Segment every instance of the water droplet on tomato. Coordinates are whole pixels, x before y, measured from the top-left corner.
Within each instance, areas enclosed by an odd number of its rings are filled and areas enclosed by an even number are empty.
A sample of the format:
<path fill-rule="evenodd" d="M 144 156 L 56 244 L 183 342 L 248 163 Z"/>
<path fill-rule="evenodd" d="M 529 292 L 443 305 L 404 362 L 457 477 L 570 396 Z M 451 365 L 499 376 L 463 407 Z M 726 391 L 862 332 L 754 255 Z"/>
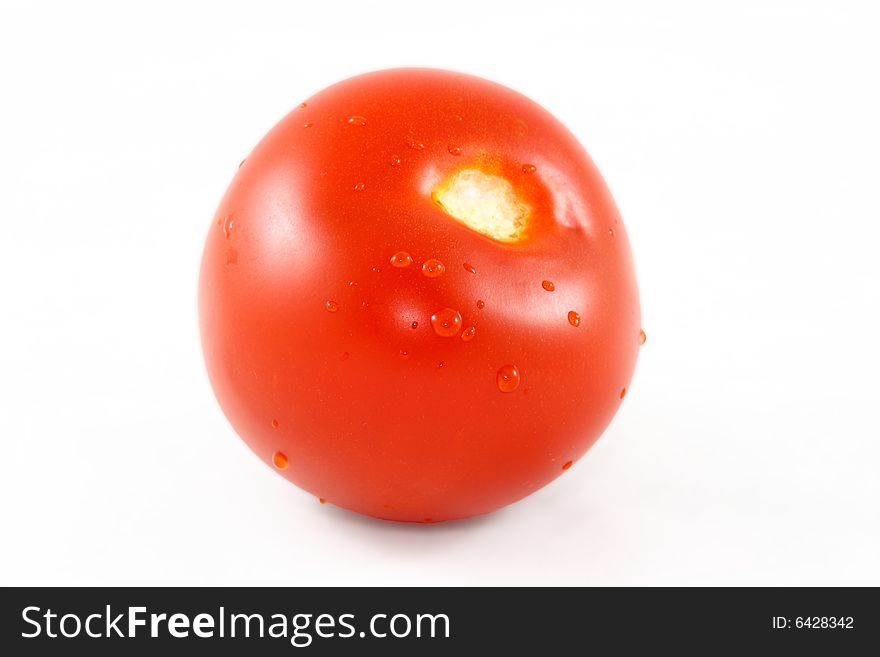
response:
<path fill-rule="evenodd" d="M 325 307 L 328 312 L 333 313 L 337 312 L 339 309 L 339 305 L 336 301 L 329 300 L 325 302 Z"/>
<path fill-rule="evenodd" d="M 644 345 L 646 341 L 646 334 L 644 330 L 640 330 L 638 340 L 639 345 Z"/>
<path fill-rule="evenodd" d="M 407 146 L 414 150 L 425 150 L 425 144 L 417 140 L 407 140 Z"/>
<path fill-rule="evenodd" d="M 444 361 L 440 361 L 438 364 L 437 368 L 440 369 L 441 369 L 445 366 L 445 362 Z"/>
<path fill-rule="evenodd" d="M 609 235 L 612 237 L 614 237 L 614 232 L 613 228 L 609 228 L 608 231 Z"/>
<path fill-rule="evenodd" d="M 363 116 L 355 115 L 348 118 L 348 123 L 355 126 L 366 126 L 366 120 Z"/>
<path fill-rule="evenodd" d="M 625 388 L 622 388 L 619 394 L 619 396 L 621 400 L 625 397 L 627 392 L 627 388 L 623 387 Z"/>
<path fill-rule="evenodd" d="M 309 128 L 313 126 L 313 123 L 309 122 L 307 122 L 303 124 L 303 128 Z"/>
<path fill-rule="evenodd" d="M 476 330 L 474 326 L 470 326 L 463 330 L 461 335 L 461 339 L 466 342 L 472 340 L 475 336 Z"/>
<path fill-rule="evenodd" d="M 536 166 L 531 164 L 526 163 L 522 165 L 522 169 L 523 173 L 528 174 L 534 173 L 536 170 Z"/>
<path fill-rule="evenodd" d="M 390 262 L 391 265 L 396 268 L 403 268 L 407 267 L 412 264 L 413 260 L 410 254 L 404 251 L 401 251 L 396 253 L 391 257 Z"/>
<path fill-rule="evenodd" d="M 551 291 L 551 292 L 555 290 L 555 284 L 551 281 L 547 280 L 543 280 L 541 284 L 543 289 L 547 291 Z"/>
<path fill-rule="evenodd" d="M 462 318 L 459 312 L 450 308 L 444 308 L 431 316 L 431 324 L 436 334 L 442 337 L 452 337 L 458 334 L 461 328 Z"/>
<path fill-rule="evenodd" d="M 476 268 L 472 266 L 472 265 L 468 263 L 464 263 L 464 269 L 470 273 L 475 274 L 476 272 Z"/>
<path fill-rule="evenodd" d="M 445 271 L 445 267 L 442 262 L 437 259 L 428 259 L 422 266 L 421 270 L 424 275 L 429 278 L 435 278 L 441 276 Z"/>
<path fill-rule="evenodd" d="M 483 309 L 485 306 L 485 302 L 482 300 L 478 300 L 476 303 L 476 307 L 479 309 Z"/>
<path fill-rule="evenodd" d="M 568 461 L 562 466 L 562 470 L 564 471 L 569 469 L 572 465 L 573 463 L 572 461 Z"/>
<path fill-rule="evenodd" d="M 223 221 L 223 229 L 225 237 L 229 238 L 234 228 L 235 221 L 233 215 L 226 215 Z"/>
<path fill-rule="evenodd" d="M 273 455 L 273 463 L 275 467 L 281 470 L 288 468 L 289 462 L 287 456 L 283 453 L 277 450 Z"/>
<path fill-rule="evenodd" d="M 399 355 L 402 357 L 407 357 L 408 355 L 408 351 L 403 349 L 401 351 L 400 349 Z"/>
<path fill-rule="evenodd" d="M 454 156 L 460 156 L 462 152 L 461 148 L 455 145 L 449 145 L 447 149 L 450 154 Z"/>
<path fill-rule="evenodd" d="M 279 426 L 279 421 L 276 419 L 272 419 L 271 424 L 273 428 L 278 428 Z"/>
<path fill-rule="evenodd" d="M 348 286 L 350 287 L 354 287 L 358 286 L 358 283 L 356 281 L 352 280 L 348 282 Z"/>
<path fill-rule="evenodd" d="M 365 183 L 361 182 L 354 184 L 354 190 L 357 191 L 363 191 L 365 188 Z"/>
<path fill-rule="evenodd" d="M 504 365 L 498 370 L 496 380 L 498 388 L 501 392 L 506 393 L 513 392 L 519 386 L 521 377 L 517 367 L 514 365 Z"/>
<path fill-rule="evenodd" d="M 394 156 L 393 156 L 390 161 L 390 165 L 393 167 L 398 167 L 401 165 L 402 161 L 400 157 Z"/>
<path fill-rule="evenodd" d="M 411 324 L 411 328 L 413 329 L 417 329 L 418 327 L 418 323 L 417 321 L 413 321 Z"/>
<path fill-rule="evenodd" d="M 569 311 L 568 316 L 568 321 L 572 326 L 577 327 L 580 325 L 581 319 L 580 315 L 574 311 Z"/>

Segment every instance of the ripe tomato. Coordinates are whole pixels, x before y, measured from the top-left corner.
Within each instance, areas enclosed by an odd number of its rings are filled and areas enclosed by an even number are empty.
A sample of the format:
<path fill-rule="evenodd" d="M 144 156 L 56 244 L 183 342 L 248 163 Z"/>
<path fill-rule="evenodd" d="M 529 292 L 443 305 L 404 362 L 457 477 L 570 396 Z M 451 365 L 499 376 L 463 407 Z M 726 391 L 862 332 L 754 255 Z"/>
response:
<path fill-rule="evenodd" d="M 234 428 L 260 457 L 296 485 L 338 506 L 385 519 L 434 522 L 486 513 L 520 499 L 562 474 L 600 435 L 620 405 L 632 375 L 640 341 L 639 303 L 628 241 L 616 207 L 598 171 L 571 133 L 540 106 L 512 90 L 475 77 L 437 70 L 399 69 L 362 75 L 331 86 L 300 105 L 275 126 L 242 163 L 218 209 L 206 243 L 200 277 L 200 321 L 205 360 L 217 398 Z"/>

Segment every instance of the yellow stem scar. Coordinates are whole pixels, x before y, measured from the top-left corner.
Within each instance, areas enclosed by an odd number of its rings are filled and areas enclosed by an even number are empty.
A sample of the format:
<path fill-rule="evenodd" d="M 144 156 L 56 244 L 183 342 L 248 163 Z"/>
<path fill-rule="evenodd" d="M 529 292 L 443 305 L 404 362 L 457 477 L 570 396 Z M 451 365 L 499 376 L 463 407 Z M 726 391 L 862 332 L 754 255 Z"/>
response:
<path fill-rule="evenodd" d="M 434 202 L 453 218 L 469 228 L 499 242 L 514 243 L 522 239 L 531 208 L 519 199 L 511 183 L 503 177 L 485 173 L 476 169 L 461 169 L 431 194 Z"/>

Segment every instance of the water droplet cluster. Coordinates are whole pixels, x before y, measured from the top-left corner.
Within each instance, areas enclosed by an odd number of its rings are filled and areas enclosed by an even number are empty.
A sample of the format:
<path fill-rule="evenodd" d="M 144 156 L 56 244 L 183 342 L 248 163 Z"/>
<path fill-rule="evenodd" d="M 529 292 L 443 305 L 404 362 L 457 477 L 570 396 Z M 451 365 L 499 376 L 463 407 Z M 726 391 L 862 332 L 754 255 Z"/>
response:
<path fill-rule="evenodd" d="M 447 307 L 436 311 L 430 316 L 430 325 L 437 336 L 444 338 L 459 336 L 464 343 L 475 339 L 477 332 L 476 325 L 464 325 L 461 313 L 454 308 Z M 506 364 L 497 369 L 496 382 L 498 390 L 504 393 L 510 393 L 520 388 L 521 372 L 515 364 Z M 430 258 L 421 265 L 420 271 L 427 278 L 433 279 L 442 277 L 447 271 L 445 264 L 436 258 Z M 391 268 L 402 269 L 410 267 L 415 260 L 408 251 L 399 251 L 390 257 Z M 568 310 L 566 318 L 571 327 L 581 327 L 582 318 L 577 310 Z M 349 125 L 358 128 L 367 127 L 367 118 L 361 115 L 352 115 L 346 120 Z M 425 142 L 411 136 L 404 144 L 410 149 L 420 151 L 426 148 Z M 234 219 L 229 215 L 222 222 L 224 233 L 228 239 L 234 227 Z M 450 155 L 457 157 L 462 156 L 462 149 L 458 144 L 450 143 L 445 148 Z M 277 451 L 273 458 L 277 468 L 287 468 L 287 458 Z M 538 168 L 532 163 L 523 163 L 520 168 L 524 175 L 534 174 Z M 556 285 L 552 280 L 543 279 L 540 286 L 547 292 L 556 292 Z M 325 307 L 328 312 L 335 313 L 341 308 L 336 300 L 326 300 Z M 392 155 L 388 161 L 391 167 L 399 167 L 404 163 L 400 155 Z M 467 273 L 476 274 L 477 270 L 472 264 L 465 262 L 462 266 Z M 356 182 L 353 186 L 355 192 L 365 191 L 365 182 Z M 646 338 L 645 331 L 639 330 L 638 345 L 644 345 Z M 484 299 L 478 299 L 475 307 L 482 311 L 486 306 Z M 523 135 L 528 128 L 520 120 L 516 127 Z M 412 321 L 409 326 L 414 330 L 419 329 L 419 321 Z M 619 391 L 620 400 L 626 396 L 626 387 Z M 401 357 L 409 356 L 407 350 L 402 349 L 398 352 Z M 562 467 L 563 471 L 570 468 L 573 461 L 568 461 Z M 340 360 L 347 360 L 350 354 L 344 351 Z M 381 272 L 380 267 L 373 267 L 372 271 L 377 274 Z M 609 236 L 614 237 L 614 228 L 608 228 Z M 356 281 L 349 281 L 349 287 L 357 286 Z M 442 360 L 436 368 L 441 369 L 445 366 Z M 369 303 L 363 300 L 362 307 L 367 308 Z M 303 127 L 310 127 L 312 123 L 305 123 Z M 273 427 L 277 427 L 277 420 L 273 420 Z M 307 107 L 304 102 L 301 107 Z"/>

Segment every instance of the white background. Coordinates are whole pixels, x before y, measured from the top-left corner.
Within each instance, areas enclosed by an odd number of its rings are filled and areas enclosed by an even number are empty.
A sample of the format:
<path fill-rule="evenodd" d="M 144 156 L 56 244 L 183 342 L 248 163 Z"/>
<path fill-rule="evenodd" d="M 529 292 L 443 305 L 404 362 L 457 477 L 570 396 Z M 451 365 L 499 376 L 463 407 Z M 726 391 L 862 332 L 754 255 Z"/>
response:
<path fill-rule="evenodd" d="M 602 3 L 554 2 L 315 2 L 72 4 L 3 1 L 0 19 L 0 584 L 407 584 L 757 584 L 880 585 L 880 292 L 880 124 L 878 12 L 869 2 Z M 368 70 L 403 65 L 437 66 L 479 74 L 522 91 L 555 113 L 585 144 L 610 184 L 632 237 L 648 337 L 627 401 L 601 441 L 567 475 L 524 501 L 487 517 L 429 527 L 375 521 L 318 503 L 261 464 L 235 435 L 215 403 L 202 365 L 196 322 L 196 285 L 201 249 L 214 209 L 241 159 L 270 127 L 301 100 L 334 81 Z"/>

